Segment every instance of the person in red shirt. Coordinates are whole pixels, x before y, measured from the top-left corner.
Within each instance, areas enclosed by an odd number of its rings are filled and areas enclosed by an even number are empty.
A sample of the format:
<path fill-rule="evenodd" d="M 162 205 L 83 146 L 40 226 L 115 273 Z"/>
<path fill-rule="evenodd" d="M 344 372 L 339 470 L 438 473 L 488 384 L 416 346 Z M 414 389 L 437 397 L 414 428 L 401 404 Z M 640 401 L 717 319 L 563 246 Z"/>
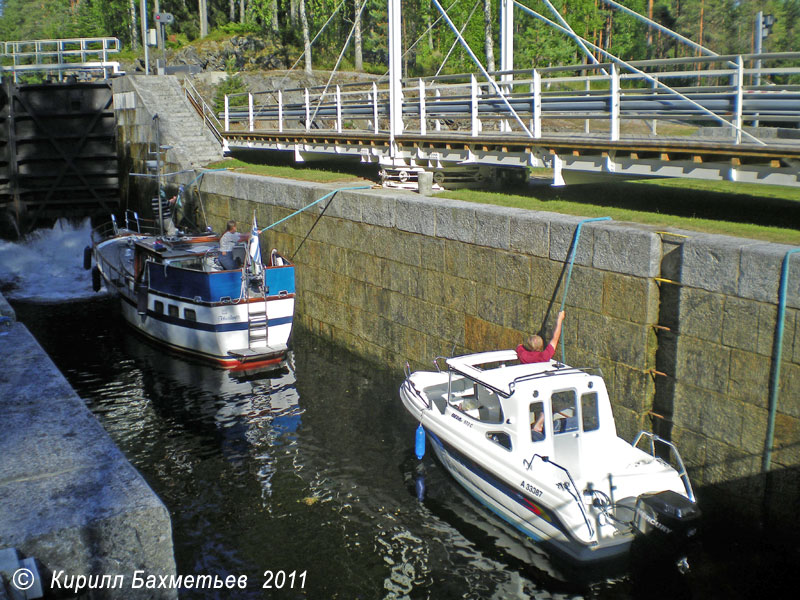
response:
<path fill-rule="evenodd" d="M 555 350 L 561 335 L 562 325 L 565 315 L 565 311 L 560 311 L 557 318 L 557 323 L 552 338 L 547 347 L 543 349 L 543 340 L 541 336 L 533 334 L 515 349 L 521 363 L 527 363 L 546 362 L 550 361 L 555 353 Z"/>

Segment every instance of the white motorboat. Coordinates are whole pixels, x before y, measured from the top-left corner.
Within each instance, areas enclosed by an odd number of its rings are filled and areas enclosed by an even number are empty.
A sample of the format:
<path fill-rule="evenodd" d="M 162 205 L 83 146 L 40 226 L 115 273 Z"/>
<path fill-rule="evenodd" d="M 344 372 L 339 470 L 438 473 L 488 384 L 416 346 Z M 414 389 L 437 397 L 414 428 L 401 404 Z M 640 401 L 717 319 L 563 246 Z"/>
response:
<path fill-rule="evenodd" d="M 678 560 L 686 544 L 696 536 L 700 514 L 686 470 L 674 444 L 643 431 L 631 445 L 618 437 L 606 387 L 601 375 L 590 369 L 578 369 L 556 362 L 520 364 L 514 350 L 503 350 L 445 359 L 447 368 L 430 371 L 409 372 L 399 391 L 404 406 L 419 421 L 439 460 L 454 478 L 473 496 L 529 539 L 581 565 L 625 556 L 635 538 L 652 541 Z M 417 456 L 424 454 L 424 438 L 419 430 Z"/>
<path fill-rule="evenodd" d="M 285 358 L 293 321 L 295 290 L 294 265 L 274 249 L 263 263 L 256 235 L 244 234 L 233 250 L 233 256 L 240 261 L 240 268 L 225 270 L 219 263 L 219 238 L 215 234 L 166 236 L 146 231 L 137 218 L 126 215 L 126 227 L 118 227 L 115 220 L 92 231 L 92 244 L 84 258 L 84 266 L 88 269 L 94 256 L 93 284 L 96 291 L 100 289 L 102 280 L 110 292 L 120 295 L 123 318 L 142 334 L 173 349 L 210 361 L 226 369 L 249 370 L 281 365 Z"/>

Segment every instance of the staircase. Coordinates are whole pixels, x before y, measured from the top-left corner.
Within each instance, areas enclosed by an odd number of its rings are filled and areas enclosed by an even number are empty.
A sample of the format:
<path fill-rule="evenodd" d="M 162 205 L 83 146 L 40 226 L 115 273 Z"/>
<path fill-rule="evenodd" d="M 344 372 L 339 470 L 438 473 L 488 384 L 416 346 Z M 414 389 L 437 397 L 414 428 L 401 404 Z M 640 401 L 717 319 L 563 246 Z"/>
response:
<path fill-rule="evenodd" d="M 161 143 L 173 147 L 167 152 L 168 162 L 179 165 L 183 168 L 197 168 L 222 159 L 223 155 L 222 146 L 208 129 L 203 120 L 189 103 L 177 77 L 168 75 L 152 76 L 137 75 L 130 78 L 139 97 L 149 113 L 153 115 L 158 115 L 161 126 Z"/>

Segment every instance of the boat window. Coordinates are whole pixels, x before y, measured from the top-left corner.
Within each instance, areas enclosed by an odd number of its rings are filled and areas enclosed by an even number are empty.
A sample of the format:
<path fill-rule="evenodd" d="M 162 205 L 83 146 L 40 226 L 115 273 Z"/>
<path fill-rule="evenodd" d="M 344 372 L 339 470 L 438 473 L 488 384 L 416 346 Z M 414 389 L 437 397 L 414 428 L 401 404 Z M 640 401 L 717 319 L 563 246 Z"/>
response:
<path fill-rule="evenodd" d="M 163 302 L 159 301 L 155 301 L 154 304 L 154 312 L 157 314 L 163 314 L 164 310 L 164 306 Z"/>
<path fill-rule="evenodd" d="M 485 423 L 498 424 L 504 421 L 502 409 L 496 393 L 482 385 L 467 379 L 457 385 L 454 379 L 451 389 L 450 405 L 473 419 Z M 471 384 L 469 388 L 465 386 Z"/>
<path fill-rule="evenodd" d="M 175 305 L 169 305 L 168 308 L 168 313 L 170 317 L 178 317 L 179 315 L 179 310 L 177 306 Z"/>
<path fill-rule="evenodd" d="M 544 440 L 546 436 L 545 417 L 544 406 L 543 402 L 535 402 L 530 404 L 530 424 L 532 441 L 536 442 Z"/>
<path fill-rule="evenodd" d="M 599 429 L 599 427 L 598 394 L 595 392 L 581 394 L 581 404 L 582 424 L 584 432 L 593 431 Z"/>
<path fill-rule="evenodd" d="M 501 446 L 507 450 L 512 450 L 512 444 L 510 436 L 505 432 L 488 432 L 486 435 L 488 439 L 497 444 Z"/>
<path fill-rule="evenodd" d="M 186 308 L 185 310 L 184 308 L 184 318 L 187 320 L 192 321 L 196 321 L 196 312 L 194 309 L 190 309 Z"/>
<path fill-rule="evenodd" d="M 553 416 L 553 430 L 556 435 L 564 433 L 578 431 L 579 427 L 577 416 L 577 400 L 575 390 L 566 390 L 553 393 L 551 397 Z"/>
<path fill-rule="evenodd" d="M 461 409 L 461 405 L 465 402 L 474 403 L 475 393 L 474 382 L 471 380 L 462 376 L 453 376 L 451 373 L 450 394 L 448 401 L 451 406 Z"/>

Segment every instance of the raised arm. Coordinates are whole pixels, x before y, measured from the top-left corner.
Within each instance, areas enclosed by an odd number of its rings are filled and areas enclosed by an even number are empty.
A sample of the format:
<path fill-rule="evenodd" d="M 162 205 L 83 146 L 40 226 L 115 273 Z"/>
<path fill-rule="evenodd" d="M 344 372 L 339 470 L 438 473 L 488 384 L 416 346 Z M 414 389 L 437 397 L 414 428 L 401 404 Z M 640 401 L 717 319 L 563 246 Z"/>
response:
<path fill-rule="evenodd" d="M 565 315 L 565 311 L 560 311 L 557 318 L 557 322 L 550 344 L 555 350 L 559 341 L 561 335 L 562 325 Z"/>

